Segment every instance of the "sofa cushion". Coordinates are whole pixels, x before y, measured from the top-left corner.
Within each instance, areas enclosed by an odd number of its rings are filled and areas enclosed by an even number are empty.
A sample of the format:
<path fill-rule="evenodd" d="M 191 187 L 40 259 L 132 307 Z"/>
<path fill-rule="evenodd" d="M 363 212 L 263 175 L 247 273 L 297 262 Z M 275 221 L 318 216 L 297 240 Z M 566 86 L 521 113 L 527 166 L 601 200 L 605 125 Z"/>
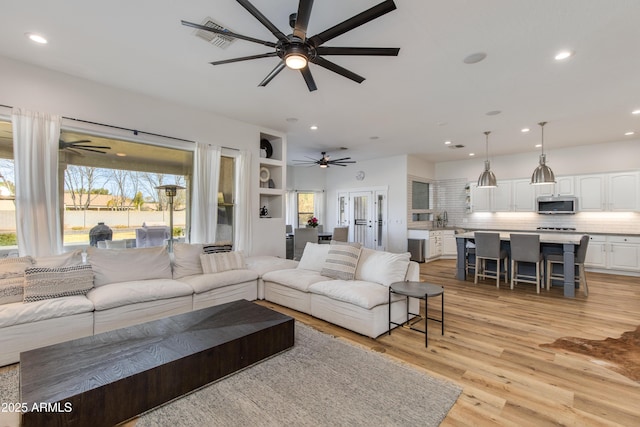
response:
<path fill-rule="evenodd" d="M 173 248 L 173 254 L 174 258 L 173 263 L 173 278 L 178 279 L 184 277 L 203 273 L 200 256 L 203 252 L 203 244 L 174 243 Z"/>
<path fill-rule="evenodd" d="M 279 270 L 266 273 L 262 278 L 265 282 L 273 282 L 305 292 L 309 292 L 309 286 L 315 283 L 323 281 L 333 280 L 324 276 L 316 271 L 305 270 L 298 268 L 295 269 Z"/>
<path fill-rule="evenodd" d="M 261 277 L 268 272 L 277 270 L 288 269 L 293 269 L 298 266 L 299 262 L 294 260 L 281 258 L 275 256 L 266 255 L 262 256 L 254 256 L 246 257 L 245 260 L 247 268 L 254 271 Z"/>
<path fill-rule="evenodd" d="M 94 274 L 94 285 L 97 287 L 112 283 L 146 280 L 151 279 L 171 279 L 172 275 L 169 255 L 165 246 L 156 247 L 123 249 L 99 249 L 92 247 L 87 248 L 87 260 L 92 266 Z"/>
<path fill-rule="evenodd" d="M 388 303 L 389 299 L 389 288 L 380 284 L 367 281 L 363 281 L 355 280 L 351 281 L 339 280 L 332 280 L 315 283 L 309 287 L 309 291 L 315 294 L 322 295 L 332 299 L 356 305 L 365 309 L 370 309 L 379 305 Z M 394 296 L 391 300 L 396 300 L 400 296 Z"/>
<path fill-rule="evenodd" d="M 87 264 L 82 264 L 73 266 L 48 268 L 44 267 L 33 267 L 25 269 L 24 290 L 24 302 L 32 302 L 46 299 L 77 295 L 85 295 L 93 286 L 93 273 L 91 265 Z"/>
<path fill-rule="evenodd" d="M 298 265 L 300 269 L 315 271 L 319 273 L 323 267 L 330 248 L 330 245 L 307 242 L 301 258 Z"/>
<path fill-rule="evenodd" d="M 328 277 L 345 280 L 354 280 L 356 269 L 361 250 L 360 245 L 356 246 L 347 244 L 341 244 L 338 242 L 332 242 L 322 270 L 321 269 L 321 274 Z"/>
<path fill-rule="evenodd" d="M 246 267 L 243 251 L 235 251 L 233 252 L 212 253 L 206 254 L 201 254 L 200 257 L 203 272 L 206 274 L 214 273 L 238 269 L 245 269 Z"/>
<path fill-rule="evenodd" d="M 171 279 L 156 279 L 152 280 L 141 280 L 115 283 L 95 288 L 89 291 L 86 296 L 94 305 L 96 310 L 105 310 L 126 305 L 172 298 L 190 295 L 193 293 L 193 289 L 185 283 Z"/>
<path fill-rule="evenodd" d="M 355 280 L 361 280 L 375 282 L 389 287 L 392 283 L 405 280 L 405 278 L 410 260 L 410 253 L 393 253 L 373 250 L 363 247 L 358 263 L 355 276 Z"/>
<path fill-rule="evenodd" d="M 48 268 L 63 267 L 73 266 L 78 265 L 83 263 L 82 254 L 82 249 L 78 249 L 73 251 L 67 252 L 57 255 L 36 257 L 34 262 L 36 267 L 44 267 Z"/>
<path fill-rule="evenodd" d="M 90 312 L 94 310 L 94 306 L 91 301 L 84 296 L 70 296 L 65 297 L 25 303 L 19 302 L 10 304 L 0 305 L 0 328 L 29 323 L 55 318 L 69 316 L 82 313 Z"/>
<path fill-rule="evenodd" d="M 237 269 L 233 270 L 229 270 L 217 273 L 194 275 L 181 278 L 180 281 L 189 284 L 195 293 L 202 293 L 214 289 L 236 284 L 257 280 L 258 274 L 254 271 L 247 269 Z"/>
<path fill-rule="evenodd" d="M 0 304 L 19 302 L 23 301 L 24 289 L 24 273 L 25 269 L 33 265 L 33 258 L 28 255 L 23 257 L 6 258 L 0 259 Z"/>

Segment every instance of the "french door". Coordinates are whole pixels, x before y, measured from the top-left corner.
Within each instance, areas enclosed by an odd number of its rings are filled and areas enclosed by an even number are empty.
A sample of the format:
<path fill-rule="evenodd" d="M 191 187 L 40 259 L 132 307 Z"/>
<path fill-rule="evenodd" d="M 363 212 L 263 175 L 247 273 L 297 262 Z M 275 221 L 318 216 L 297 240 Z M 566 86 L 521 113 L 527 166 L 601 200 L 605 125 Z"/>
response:
<path fill-rule="evenodd" d="M 338 193 L 337 208 L 338 206 L 337 219 L 337 225 L 342 226 L 349 226 L 349 241 L 361 243 L 365 247 L 377 250 L 385 250 L 387 237 L 387 193 L 386 189 L 368 189 L 366 190 L 348 191 Z"/>

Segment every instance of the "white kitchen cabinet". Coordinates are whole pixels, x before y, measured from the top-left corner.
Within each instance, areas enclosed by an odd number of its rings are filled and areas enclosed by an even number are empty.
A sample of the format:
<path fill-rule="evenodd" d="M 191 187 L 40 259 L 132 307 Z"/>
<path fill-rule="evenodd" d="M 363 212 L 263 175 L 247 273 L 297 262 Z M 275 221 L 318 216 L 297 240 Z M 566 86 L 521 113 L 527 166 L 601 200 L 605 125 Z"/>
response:
<path fill-rule="evenodd" d="M 608 268 L 615 270 L 640 271 L 640 237 L 608 236 L 607 238 L 609 246 L 608 263 Z"/>
<path fill-rule="evenodd" d="M 585 267 L 592 268 L 603 269 L 607 268 L 607 240 L 606 236 L 598 235 L 597 236 L 591 235 L 590 237 L 585 260 Z"/>
<path fill-rule="evenodd" d="M 638 211 L 639 187 L 640 189 L 639 181 L 640 173 L 636 171 L 632 172 L 625 172 L 608 174 L 607 191 L 607 210 L 614 211 Z"/>
<path fill-rule="evenodd" d="M 457 246 L 455 234 L 455 230 L 442 230 L 442 256 L 451 257 L 457 257 Z"/>
<path fill-rule="evenodd" d="M 473 183 L 470 185 L 471 191 L 471 212 L 490 212 L 491 210 L 492 188 L 478 188 L 477 184 Z"/>
<path fill-rule="evenodd" d="M 536 197 L 541 196 L 575 196 L 574 176 L 564 176 L 560 177 L 556 176 L 556 183 L 552 185 L 543 185 L 531 186 L 535 187 Z"/>
<path fill-rule="evenodd" d="M 635 211 L 639 210 L 640 192 L 640 172 L 636 171 L 624 172 L 604 174 L 576 176 L 576 184 L 579 201 L 579 211 Z"/>
<path fill-rule="evenodd" d="M 509 180 L 497 181 L 497 187 L 492 189 L 493 193 L 493 198 L 491 206 L 491 212 L 500 212 L 511 211 L 513 210 L 512 195 L 512 181 Z"/>
<path fill-rule="evenodd" d="M 427 258 L 431 259 L 432 258 L 439 258 L 442 254 L 442 230 L 435 231 L 430 231 L 429 234 L 429 242 L 428 240 L 429 248 Z"/>
<path fill-rule="evenodd" d="M 604 174 L 600 174 L 596 175 L 584 175 L 576 177 L 576 182 L 577 194 L 579 198 L 578 207 L 580 211 L 602 211 L 606 209 L 605 196 L 605 182 L 606 178 Z"/>
<path fill-rule="evenodd" d="M 540 186 L 532 186 L 529 179 L 524 179 L 522 180 L 516 180 L 512 181 L 512 190 L 513 210 L 519 212 L 535 212 L 535 207 L 536 193 L 535 189 Z"/>

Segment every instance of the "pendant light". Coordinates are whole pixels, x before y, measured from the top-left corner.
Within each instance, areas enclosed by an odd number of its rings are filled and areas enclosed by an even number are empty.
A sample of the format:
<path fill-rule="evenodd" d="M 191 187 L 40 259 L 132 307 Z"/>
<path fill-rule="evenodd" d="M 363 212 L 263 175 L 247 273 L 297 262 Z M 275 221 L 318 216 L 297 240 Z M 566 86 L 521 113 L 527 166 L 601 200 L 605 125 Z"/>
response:
<path fill-rule="evenodd" d="M 544 153 L 544 125 L 548 122 L 542 122 L 538 123 L 541 127 L 542 136 L 541 139 L 541 153 L 538 166 L 534 171 L 532 175 L 530 185 L 536 185 L 551 184 L 555 183 L 555 177 L 553 172 L 550 167 L 546 165 L 546 157 Z"/>
<path fill-rule="evenodd" d="M 496 178 L 494 174 L 490 169 L 490 165 L 488 147 L 488 137 L 491 131 L 485 131 L 484 133 L 486 136 L 486 152 L 485 169 L 480 175 L 478 179 L 477 186 L 479 188 L 493 188 L 497 187 L 497 182 Z"/>

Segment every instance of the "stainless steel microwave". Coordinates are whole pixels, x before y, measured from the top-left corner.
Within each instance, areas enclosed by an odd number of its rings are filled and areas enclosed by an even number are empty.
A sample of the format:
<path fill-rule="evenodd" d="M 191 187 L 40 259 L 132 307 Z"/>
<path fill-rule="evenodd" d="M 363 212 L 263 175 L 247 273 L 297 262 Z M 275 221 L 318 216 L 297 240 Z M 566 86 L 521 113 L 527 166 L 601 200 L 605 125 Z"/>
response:
<path fill-rule="evenodd" d="M 578 201 L 576 197 L 570 196 L 541 196 L 537 198 L 537 212 L 540 214 L 575 214 L 578 209 Z"/>

